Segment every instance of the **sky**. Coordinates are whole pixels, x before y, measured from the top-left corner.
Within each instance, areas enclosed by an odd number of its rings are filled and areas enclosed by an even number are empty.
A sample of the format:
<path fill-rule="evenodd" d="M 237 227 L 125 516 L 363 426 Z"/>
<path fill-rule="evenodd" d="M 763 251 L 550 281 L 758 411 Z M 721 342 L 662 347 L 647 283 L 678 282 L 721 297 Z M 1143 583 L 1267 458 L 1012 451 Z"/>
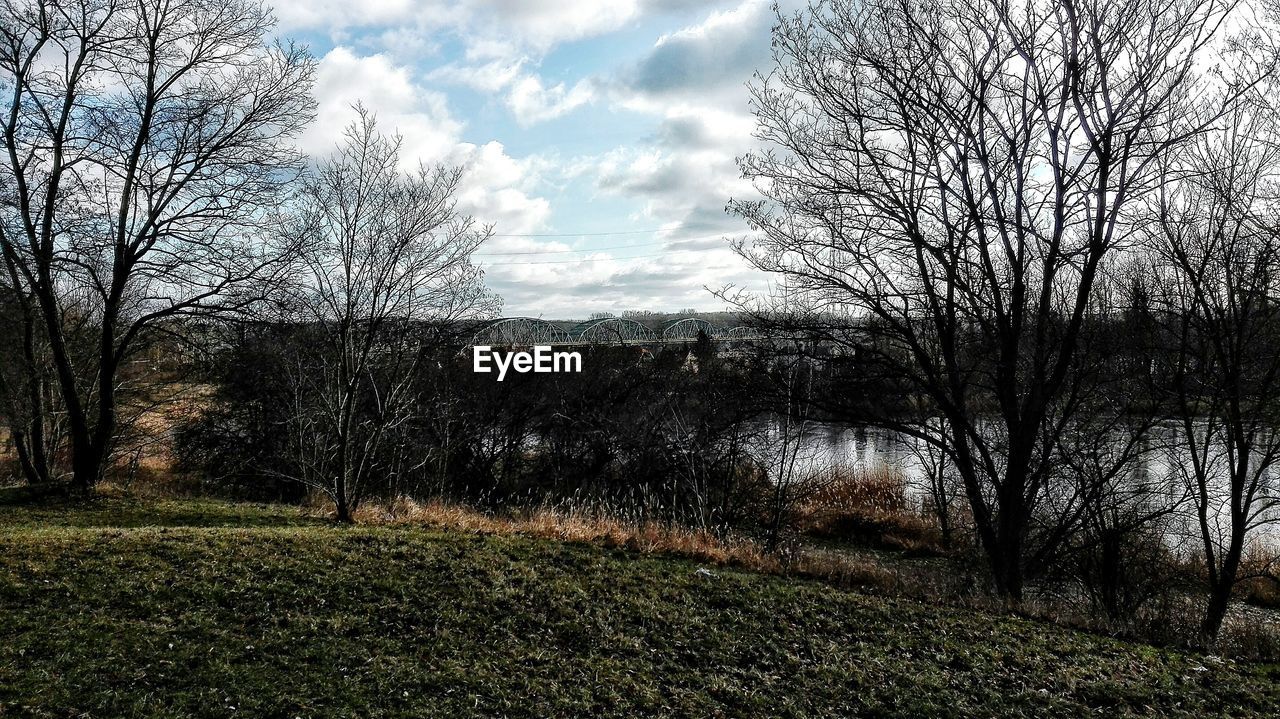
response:
<path fill-rule="evenodd" d="M 756 147 L 747 81 L 770 66 L 771 3 L 760 0 L 281 0 L 274 4 L 279 36 L 305 43 L 319 60 L 315 89 L 319 117 L 302 139 L 304 149 L 317 158 L 331 152 L 359 101 L 376 113 L 381 129 L 402 135 L 404 163 L 462 165 L 466 172 L 458 197 L 458 210 L 494 227 L 494 235 L 474 258 L 486 270 L 486 283 L 504 299 L 502 315 L 581 319 L 594 312 L 720 310 L 726 305 L 708 290 L 731 286 L 764 291 L 769 280 L 731 252 L 728 240 L 749 234 L 745 221 L 724 212 L 727 200 L 755 198 L 755 188 L 741 176 L 735 159 Z"/>

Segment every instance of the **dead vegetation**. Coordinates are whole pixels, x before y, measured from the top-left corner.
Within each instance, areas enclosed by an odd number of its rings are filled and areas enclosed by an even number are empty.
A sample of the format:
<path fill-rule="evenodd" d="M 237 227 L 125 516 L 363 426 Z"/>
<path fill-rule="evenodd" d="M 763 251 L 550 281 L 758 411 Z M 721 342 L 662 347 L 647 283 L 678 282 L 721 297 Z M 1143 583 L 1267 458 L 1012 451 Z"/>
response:
<path fill-rule="evenodd" d="M 797 514 L 797 529 L 803 534 L 818 538 L 842 540 L 874 547 L 905 550 L 916 553 L 941 555 L 949 553 L 936 522 L 917 511 L 910 497 L 906 478 L 901 470 L 883 466 L 867 471 L 857 471 L 844 467 L 827 468 L 813 479 L 818 488 L 799 504 Z"/>
<path fill-rule="evenodd" d="M 801 551 L 789 555 L 766 552 L 761 544 L 751 538 L 736 534 L 722 534 L 653 521 L 636 522 L 617 518 L 596 510 L 578 510 L 545 506 L 501 514 L 487 513 L 465 505 L 437 500 L 418 502 L 408 498 L 401 498 L 389 503 L 366 503 L 356 513 L 356 523 L 385 525 L 419 524 L 442 529 L 483 534 L 513 534 L 571 542 L 593 543 L 645 553 L 659 553 L 693 559 L 713 565 L 740 567 L 771 574 L 790 574 L 821 579 L 843 586 L 893 586 L 896 582 L 894 571 L 874 560 L 829 552 Z M 324 512 L 322 503 L 312 503 L 312 511 Z"/>

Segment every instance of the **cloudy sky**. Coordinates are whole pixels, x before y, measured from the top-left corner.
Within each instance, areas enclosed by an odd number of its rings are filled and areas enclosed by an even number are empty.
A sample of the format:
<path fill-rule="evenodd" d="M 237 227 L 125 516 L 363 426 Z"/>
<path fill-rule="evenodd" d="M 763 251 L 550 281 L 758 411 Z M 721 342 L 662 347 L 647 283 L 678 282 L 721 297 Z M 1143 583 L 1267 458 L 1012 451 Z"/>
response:
<path fill-rule="evenodd" d="M 496 235 L 479 256 L 489 283 L 506 300 L 503 314 L 575 319 L 596 311 L 718 309 L 724 305 L 706 290 L 730 284 L 763 289 L 767 282 L 728 250 L 726 239 L 746 233 L 745 223 L 723 212 L 727 199 L 752 196 L 752 187 L 740 178 L 734 159 L 754 146 L 745 85 L 756 69 L 768 69 L 772 9 L 762 0 L 282 0 L 274 5 L 281 35 L 307 43 L 320 61 L 316 90 L 320 116 L 303 141 L 309 153 L 326 154 L 351 118 L 350 105 L 359 100 L 377 113 L 381 127 L 401 133 L 410 158 L 464 165 L 468 171 L 459 204 L 464 211 L 495 227 Z"/>

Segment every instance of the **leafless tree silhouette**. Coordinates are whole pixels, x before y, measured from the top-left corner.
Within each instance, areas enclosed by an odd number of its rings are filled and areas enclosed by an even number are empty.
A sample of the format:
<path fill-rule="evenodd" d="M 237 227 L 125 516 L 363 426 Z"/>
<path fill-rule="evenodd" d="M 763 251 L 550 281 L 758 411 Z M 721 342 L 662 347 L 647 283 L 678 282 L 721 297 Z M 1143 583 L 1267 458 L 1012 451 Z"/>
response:
<path fill-rule="evenodd" d="M 261 298 L 289 256 L 261 231 L 303 161 L 291 142 L 313 113 L 309 92 L 314 63 L 301 48 L 266 44 L 273 19 L 253 0 L 79 1 L 5 0 L 0 6 L 0 87 L 3 91 L 0 243 L 11 293 L 22 319 L 24 367 L 36 376 L 48 370 L 68 426 L 73 482 L 87 491 L 102 477 L 117 431 L 117 395 L 121 370 L 149 329 L 175 315 L 211 315 L 244 310 Z M 29 395 L 28 472 L 48 473 L 41 437 L 47 409 L 41 397 Z M 46 377 L 31 376 L 29 386 L 41 387 Z"/>
<path fill-rule="evenodd" d="M 1020 602 L 1026 578 L 1050 561 L 1079 512 L 1053 509 L 1050 519 L 1039 518 L 1055 484 L 1054 444 L 1084 405 L 1089 373 L 1080 371 L 1082 327 L 1100 308 L 1093 292 L 1107 256 L 1131 241 L 1136 203 L 1161 183 L 1161 161 L 1209 128 L 1272 68 L 1272 49 L 1246 33 L 1245 15 L 1232 0 L 1190 0 L 1185 2 L 1044 0 L 1016 3 L 996 1 L 833 0 L 779 20 L 774 33 L 776 68 L 753 85 L 759 138 L 769 147 L 740 161 L 766 199 L 730 203 L 762 237 L 739 252 L 757 267 L 783 276 L 790 307 L 758 307 L 762 317 L 858 350 L 865 359 L 891 367 L 945 423 L 944 433 L 916 432 L 923 440 L 936 440 L 961 479 L 998 593 Z M 886 417 L 884 423 L 912 433 L 914 428 Z"/>
<path fill-rule="evenodd" d="M 1274 476 L 1280 459 L 1280 353 L 1280 207 L 1277 203 L 1280 174 L 1280 127 L 1264 94 L 1228 115 L 1221 130 L 1203 136 L 1165 165 L 1160 191 L 1151 199 L 1152 221 L 1145 226 L 1156 261 L 1153 274 L 1158 277 L 1157 314 L 1167 326 L 1175 361 L 1172 386 L 1173 412 L 1179 424 L 1178 461 L 1172 463 L 1184 476 L 1193 497 L 1209 586 L 1209 605 L 1202 624 L 1202 639 L 1210 644 L 1216 639 L 1234 589 L 1250 534 L 1263 523 L 1275 521 L 1280 488 Z"/>
<path fill-rule="evenodd" d="M 304 244 L 296 320 L 316 329 L 316 345 L 301 354 L 290 379 L 296 410 L 287 418 L 296 479 L 325 492 L 333 501 L 340 520 L 349 522 L 371 477 L 393 482 L 409 453 L 397 451 L 408 439 L 396 433 L 423 408 L 416 392 L 425 321 L 444 324 L 495 313 L 499 302 L 483 285 L 481 272 L 469 257 L 492 232 L 455 212 L 454 199 L 461 169 L 421 167 L 411 175 L 400 170 L 400 138 L 380 135 L 372 115 L 358 106 L 359 119 L 346 130 L 344 144 L 305 182 L 294 232 Z"/>

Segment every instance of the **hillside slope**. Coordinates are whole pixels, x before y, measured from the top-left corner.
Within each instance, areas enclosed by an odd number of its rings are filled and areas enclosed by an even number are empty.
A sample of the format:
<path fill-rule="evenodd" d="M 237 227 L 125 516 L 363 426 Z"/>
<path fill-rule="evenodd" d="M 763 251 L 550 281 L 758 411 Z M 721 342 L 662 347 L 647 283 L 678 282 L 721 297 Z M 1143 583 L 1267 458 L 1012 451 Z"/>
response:
<path fill-rule="evenodd" d="M 307 519 L 287 508 L 196 502 L 137 504 L 108 500 L 87 508 L 0 507 L 0 716 L 416 717 L 421 716 L 1066 716 L 1135 714 L 1157 716 L 1274 716 L 1280 713 L 1280 668 L 1226 662 L 1102 638 L 1033 622 L 859 595 L 816 584 L 720 568 L 708 577 L 689 561 L 521 537 L 454 534 L 416 528 L 338 527 Z"/>

